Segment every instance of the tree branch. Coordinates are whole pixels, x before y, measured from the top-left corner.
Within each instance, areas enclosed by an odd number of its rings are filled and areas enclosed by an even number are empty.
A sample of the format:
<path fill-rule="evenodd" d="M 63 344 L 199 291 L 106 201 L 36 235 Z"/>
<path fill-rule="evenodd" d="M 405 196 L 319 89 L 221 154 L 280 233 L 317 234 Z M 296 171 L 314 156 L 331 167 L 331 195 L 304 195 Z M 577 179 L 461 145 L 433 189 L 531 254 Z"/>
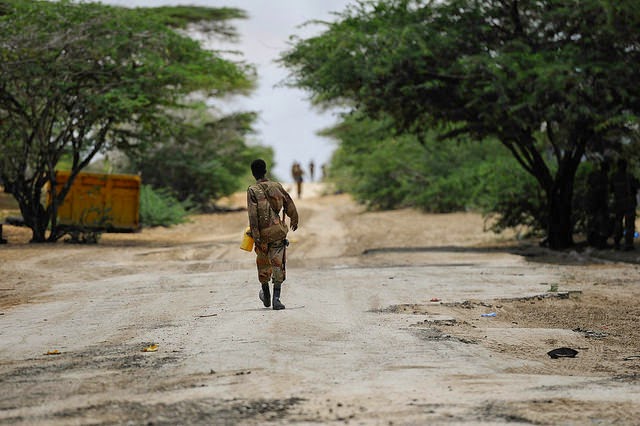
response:
<path fill-rule="evenodd" d="M 554 154 L 558 160 L 561 158 L 561 153 L 556 141 L 555 135 L 552 128 L 552 122 L 547 122 L 546 129 L 547 136 L 552 147 L 554 152 Z"/>

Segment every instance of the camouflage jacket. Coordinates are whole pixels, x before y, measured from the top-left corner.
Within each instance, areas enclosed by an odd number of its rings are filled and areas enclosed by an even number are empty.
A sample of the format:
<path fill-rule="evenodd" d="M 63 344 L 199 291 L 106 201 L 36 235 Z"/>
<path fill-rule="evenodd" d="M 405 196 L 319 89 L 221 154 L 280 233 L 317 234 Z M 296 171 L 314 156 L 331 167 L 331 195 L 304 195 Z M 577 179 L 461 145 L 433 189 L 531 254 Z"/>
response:
<path fill-rule="evenodd" d="M 284 214 L 290 218 L 290 222 L 292 227 L 296 228 L 298 224 L 298 215 L 295 204 L 290 196 L 280 183 L 262 179 L 249 187 L 247 191 L 247 202 L 249 221 L 252 237 L 257 241 L 264 243 L 268 243 L 285 238 L 288 230 L 284 221 Z M 279 215 L 283 210 L 283 216 Z"/>

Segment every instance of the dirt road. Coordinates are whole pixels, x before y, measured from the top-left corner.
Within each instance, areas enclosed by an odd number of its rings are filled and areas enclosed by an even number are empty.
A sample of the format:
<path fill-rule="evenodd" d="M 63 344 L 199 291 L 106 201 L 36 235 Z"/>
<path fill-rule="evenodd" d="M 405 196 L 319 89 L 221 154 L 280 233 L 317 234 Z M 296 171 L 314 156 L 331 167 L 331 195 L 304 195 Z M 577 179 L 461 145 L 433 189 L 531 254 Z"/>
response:
<path fill-rule="evenodd" d="M 640 308 L 640 252 L 549 252 L 530 244 L 482 232 L 483 222 L 477 214 L 426 215 L 410 210 L 366 214 L 345 195 L 319 196 L 320 187 L 308 187 L 303 200 L 296 200 L 301 213 L 301 228 L 291 235 L 287 280 L 283 288 L 284 311 L 265 310 L 260 303 L 253 254 L 238 250 L 240 235 L 247 221 L 245 212 L 196 216 L 190 223 L 169 229 L 151 229 L 135 235 L 105 235 L 98 245 L 29 245 L 24 229 L 4 227 L 9 244 L 0 248 L 0 424 L 49 425 L 90 424 L 363 424 L 640 424 Z M 563 346 L 578 350 L 576 358 L 551 359 L 546 352 Z M 157 344 L 157 352 L 142 351 Z"/>

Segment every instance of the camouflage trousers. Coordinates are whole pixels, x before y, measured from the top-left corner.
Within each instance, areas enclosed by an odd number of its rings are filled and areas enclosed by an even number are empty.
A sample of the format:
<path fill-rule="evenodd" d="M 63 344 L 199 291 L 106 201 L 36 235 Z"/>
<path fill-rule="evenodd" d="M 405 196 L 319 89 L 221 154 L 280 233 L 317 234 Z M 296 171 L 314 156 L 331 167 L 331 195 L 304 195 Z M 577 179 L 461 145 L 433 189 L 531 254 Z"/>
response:
<path fill-rule="evenodd" d="M 268 248 L 266 253 L 264 252 L 256 245 L 255 251 L 257 255 L 256 262 L 258 273 L 258 279 L 261 284 L 267 284 L 273 277 L 273 284 L 281 284 L 286 278 L 286 271 L 285 267 L 286 263 L 286 247 L 285 240 L 279 240 L 268 244 Z"/>

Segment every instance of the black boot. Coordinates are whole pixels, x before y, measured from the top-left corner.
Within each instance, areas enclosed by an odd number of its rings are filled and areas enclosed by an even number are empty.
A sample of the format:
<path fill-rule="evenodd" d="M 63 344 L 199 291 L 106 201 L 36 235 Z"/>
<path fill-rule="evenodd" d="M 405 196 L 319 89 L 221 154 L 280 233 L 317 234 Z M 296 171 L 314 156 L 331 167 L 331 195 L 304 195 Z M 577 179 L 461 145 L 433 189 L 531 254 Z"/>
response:
<path fill-rule="evenodd" d="M 262 284 L 262 288 L 259 293 L 259 297 L 260 299 L 263 303 L 265 307 L 270 307 L 271 305 L 271 297 L 270 293 L 269 284 L 268 283 L 266 284 Z"/>
<path fill-rule="evenodd" d="M 280 310 L 285 309 L 285 307 L 280 301 L 281 285 L 279 284 L 274 284 L 273 295 L 273 310 Z"/>

